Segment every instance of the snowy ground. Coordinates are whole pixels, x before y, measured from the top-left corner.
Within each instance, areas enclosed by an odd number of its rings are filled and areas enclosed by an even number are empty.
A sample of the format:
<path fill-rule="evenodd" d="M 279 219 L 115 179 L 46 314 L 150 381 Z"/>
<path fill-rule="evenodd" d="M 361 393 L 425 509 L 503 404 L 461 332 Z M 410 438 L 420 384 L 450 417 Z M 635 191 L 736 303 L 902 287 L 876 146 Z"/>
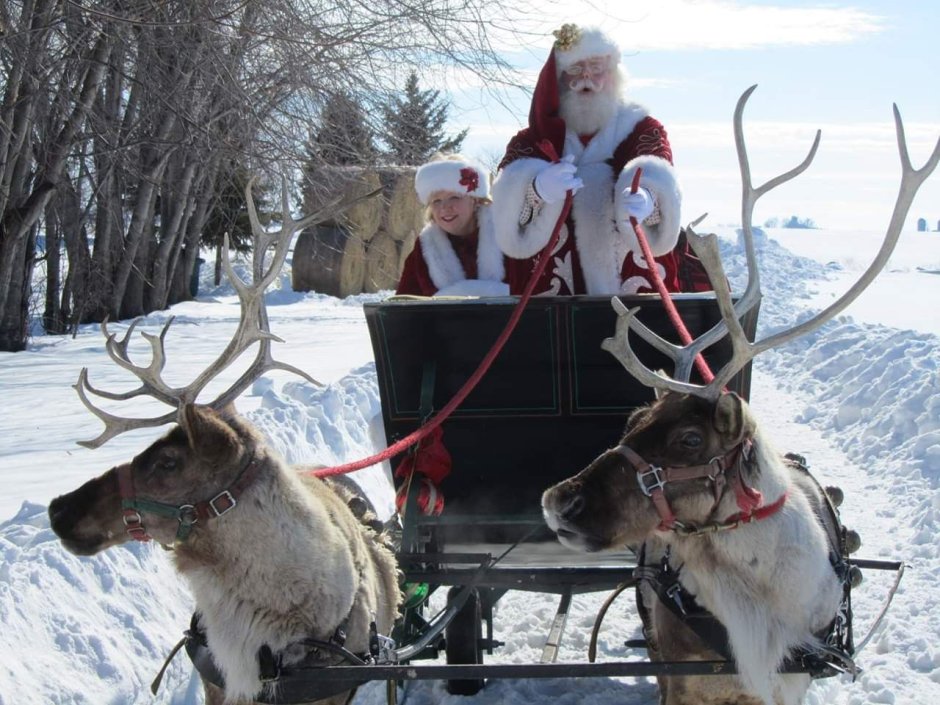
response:
<path fill-rule="evenodd" d="M 815 684 L 807 697 L 811 705 L 928 704 L 940 702 L 940 389 L 940 313 L 940 234 L 908 232 L 873 290 L 824 329 L 763 357 L 756 366 L 751 403 L 780 448 L 804 453 L 820 480 L 846 489 L 843 519 L 863 535 L 862 557 L 907 560 L 909 569 L 883 627 L 858 659 L 864 671 L 856 682 L 832 678 Z M 108 388 L 127 388 L 131 384 L 107 364 L 100 333 L 89 326 L 74 339 L 38 336 L 24 353 L 0 355 L 0 480 L 0 704 L 201 704 L 201 691 L 184 656 L 173 660 L 158 696 L 150 696 L 149 683 L 189 622 L 191 600 L 159 548 L 137 545 L 115 549 L 93 558 L 78 558 L 63 550 L 49 528 L 45 509 L 50 499 L 138 452 L 162 430 L 129 433 L 92 452 L 74 444 L 97 435 L 100 423 L 85 411 L 70 388 L 85 365 L 93 383 Z M 373 295 L 342 300 L 292 293 L 285 281 L 267 296 L 273 328 L 287 343 L 276 347 L 277 357 L 302 367 L 329 385 L 321 389 L 277 375 L 256 385 L 238 404 L 291 461 L 330 463 L 359 458 L 378 443 L 368 421 L 379 411 L 378 392 L 361 302 L 382 297 Z M 772 231 L 762 247 L 763 291 L 761 334 L 787 325 L 831 301 L 866 267 L 880 233 Z M 650 680 L 574 679 L 494 681 L 475 697 L 448 696 L 439 683 L 411 684 L 406 703 L 626 705 L 655 702 L 655 685 Z M 225 287 L 213 291 L 204 286 L 198 300 L 172 309 L 177 320 L 168 336 L 170 381 L 183 381 L 223 347 L 238 317 L 238 304 Z M 496 637 L 506 642 L 492 662 L 537 662 L 555 605 L 549 596 L 511 592 L 497 604 Z M 583 661 L 596 610 L 604 595 L 577 597 L 569 618 L 562 659 Z M 623 659 L 622 641 L 638 634 L 631 598 L 623 596 L 605 622 L 601 650 L 604 658 Z M 855 593 L 856 631 L 863 636 L 889 586 L 889 575 L 867 570 L 865 583 Z M 729 276 L 739 286 L 744 271 L 731 229 L 720 229 Z M 389 492 L 381 469 L 362 476 L 364 485 L 387 507 Z M 373 683 L 360 690 L 356 705 L 384 703 L 384 691 Z M 167 315 L 148 316 L 142 327 L 157 331 Z"/>

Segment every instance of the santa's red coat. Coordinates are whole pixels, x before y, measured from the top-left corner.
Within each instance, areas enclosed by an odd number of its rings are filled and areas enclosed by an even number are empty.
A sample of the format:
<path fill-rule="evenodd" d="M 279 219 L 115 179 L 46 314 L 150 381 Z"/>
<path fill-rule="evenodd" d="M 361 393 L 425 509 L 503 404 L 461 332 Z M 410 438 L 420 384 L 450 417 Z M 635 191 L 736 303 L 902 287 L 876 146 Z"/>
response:
<path fill-rule="evenodd" d="M 564 154 L 572 154 L 585 186 L 574 195 L 572 209 L 561 230 L 559 243 L 549 255 L 551 259 L 535 288 L 535 294 L 587 294 L 641 293 L 654 291 L 651 274 L 645 266 L 632 230 L 626 232 L 616 216 L 618 192 L 629 186 L 636 168 L 642 169 L 641 184 L 652 192 L 664 217 L 660 223 L 643 227 L 653 249 L 660 274 L 669 291 L 709 289 L 708 284 L 679 280 L 687 247 L 677 248 L 681 195 L 672 164 L 672 153 L 665 127 L 636 104 L 623 104 L 607 126 L 585 144 L 569 133 L 564 140 Z M 540 138 L 532 128 L 525 128 L 509 142 L 494 188 L 496 237 L 503 250 L 522 263 L 507 268 L 507 280 L 513 293 L 519 293 L 536 265 L 560 213 L 562 204 L 546 204 L 529 225 L 519 226 L 518 219 L 527 186 L 549 158 L 540 148 Z"/>

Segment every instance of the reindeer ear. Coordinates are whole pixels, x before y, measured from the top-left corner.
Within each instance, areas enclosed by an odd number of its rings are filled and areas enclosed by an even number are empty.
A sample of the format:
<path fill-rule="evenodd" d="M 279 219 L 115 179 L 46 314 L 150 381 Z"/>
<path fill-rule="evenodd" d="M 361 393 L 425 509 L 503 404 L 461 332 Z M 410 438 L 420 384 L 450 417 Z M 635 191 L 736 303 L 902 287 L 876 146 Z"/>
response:
<path fill-rule="evenodd" d="M 180 409 L 179 422 L 185 432 L 191 448 L 198 456 L 208 459 L 220 458 L 232 455 L 239 446 L 239 437 L 231 427 L 211 408 L 194 404 L 186 404 Z"/>
<path fill-rule="evenodd" d="M 722 435 L 728 445 L 734 445 L 753 435 L 756 425 L 746 402 L 734 392 L 727 392 L 721 394 L 715 405 L 713 422 L 716 430 Z"/>

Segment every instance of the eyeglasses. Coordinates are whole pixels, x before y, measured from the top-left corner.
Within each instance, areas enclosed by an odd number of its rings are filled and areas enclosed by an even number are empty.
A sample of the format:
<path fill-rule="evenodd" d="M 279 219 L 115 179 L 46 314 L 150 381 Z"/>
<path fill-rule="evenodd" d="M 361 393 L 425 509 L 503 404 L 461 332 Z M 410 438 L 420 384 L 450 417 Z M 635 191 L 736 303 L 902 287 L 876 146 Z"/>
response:
<path fill-rule="evenodd" d="M 608 57 L 598 57 L 577 62 L 566 68 L 564 72 L 567 76 L 576 77 L 586 74 L 591 77 L 597 77 L 607 72 L 609 65 L 609 61 Z"/>

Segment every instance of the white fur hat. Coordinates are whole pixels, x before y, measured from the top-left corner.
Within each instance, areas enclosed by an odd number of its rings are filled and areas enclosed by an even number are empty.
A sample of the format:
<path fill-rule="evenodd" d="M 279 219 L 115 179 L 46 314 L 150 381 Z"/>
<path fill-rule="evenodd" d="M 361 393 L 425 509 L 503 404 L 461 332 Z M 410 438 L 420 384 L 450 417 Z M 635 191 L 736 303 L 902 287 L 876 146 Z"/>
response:
<path fill-rule="evenodd" d="M 490 187 L 487 172 L 480 165 L 468 160 L 440 160 L 430 162 L 423 165 L 417 170 L 415 177 L 415 188 L 420 200 L 424 205 L 428 204 L 431 194 L 437 191 L 448 191 L 461 194 L 465 194 L 484 199 L 489 199 Z"/>
<path fill-rule="evenodd" d="M 557 71 L 559 75 L 576 62 L 591 58 L 605 56 L 610 58 L 612 66 L 620 62 L 621 51 L 617 43 L 599 28 L 581 28 L 574 24 L 564 24 L 560 29 L 553 32 L 556 39 L 554 46 Z"/>

